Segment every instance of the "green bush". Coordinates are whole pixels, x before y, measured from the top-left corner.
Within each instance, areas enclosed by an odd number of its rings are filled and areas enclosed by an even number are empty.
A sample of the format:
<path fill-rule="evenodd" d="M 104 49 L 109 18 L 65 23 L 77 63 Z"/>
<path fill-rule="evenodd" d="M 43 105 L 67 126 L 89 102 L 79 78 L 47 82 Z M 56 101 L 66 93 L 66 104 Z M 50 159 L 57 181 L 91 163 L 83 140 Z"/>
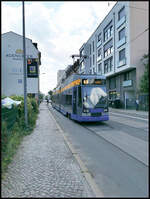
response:
<path fill-rule="evenodd" d="M 32 131 L 36 123 L 37 116 L 39 111 L 38 110 L 38 105 L 35 99 L 33 98 L 27 97 L 27 101 L 28 119 L 28 127 L 27 129 L 25 125 L 24 106 L 24 100 L 23 96 L 10 96 L 10 98 L 14 100 L 21 101 L 21 104 L 17 106 L 18 111 L 16 121 L 13 126 L 9 131 L 7 128 L 7 124 L 2 117 L 2 160 L 1 158 L 2 164 L 2 175 L 4 174 L 6 170 L 9 163 L 11 162 L 12 158 L 16 151 L 23 137 L 24 136 L 29 135 Z"/>
<path fill-rule="evenodd" d="M 37 101 L 33 98 L 31 98 L 31 104 L 33 108 L 34 112 L 38 113 L 38 105 Z"/>

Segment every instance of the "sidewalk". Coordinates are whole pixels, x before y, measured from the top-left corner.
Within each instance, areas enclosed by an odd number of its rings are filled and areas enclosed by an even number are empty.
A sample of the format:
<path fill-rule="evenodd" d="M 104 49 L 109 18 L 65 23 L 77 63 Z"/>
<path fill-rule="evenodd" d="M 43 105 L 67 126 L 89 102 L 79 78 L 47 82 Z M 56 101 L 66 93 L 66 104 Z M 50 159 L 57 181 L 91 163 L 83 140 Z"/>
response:
<path fill-rule="evenodd" d="M 80 198 L 81 197 L 95 197 L 95 196 L 85 178 L 81 172 L 81 170 L 77 162 L 66 144 L 62 135 L 54 122 L 46 104 L 47 103 L 40 103 L 40 111 L 37 122 L 36 127 L 31 135 L 25 136 L 12 162 L 9 166 L 6 175 L 5 179 L 1 182 L 2 194 L 2 198 L 9 198 L 13 197 L 18 198 L 32 197 L 34 198 L 39 197 L 44 198 L 65 197 L 69 198 L 74 197 Z"/>
<path fill-rule="evenodd" d="M 112 112 L 126 114 L 128 115 L 140 117 L 148 119 L 149 117 L 149 112 L 147 111 L 140 111 L 139 109 L 139 111 L 127 109 L 122 109 L 109 107 L 109 112 Z"/>

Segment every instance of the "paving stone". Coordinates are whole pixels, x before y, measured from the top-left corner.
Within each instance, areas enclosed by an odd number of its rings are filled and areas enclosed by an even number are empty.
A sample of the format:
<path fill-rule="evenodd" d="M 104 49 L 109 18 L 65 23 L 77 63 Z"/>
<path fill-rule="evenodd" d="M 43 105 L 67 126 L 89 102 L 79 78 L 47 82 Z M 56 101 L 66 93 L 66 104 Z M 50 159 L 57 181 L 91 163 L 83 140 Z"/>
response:
<path fill-rule="evenodd" d="M 2 198 L 9 197 L 17 197 L 21 198 L 26 197 L 84 197 L 90 197 L 94 196 L 92 191 L 81 172 L 80 168 L 78 164 L 71 153 L 64 140 L 61 134 L 55 125 L 52 119 L 46 104 L 42 103 L 40 106 L 40 113 L 37 121 L 37 125 L 32 134 L 25 137 L 24 138 L 12 162 L 9 166 L 6 174 L 6 178 L 2 182 L 2 189 L 1 194 Z"/>

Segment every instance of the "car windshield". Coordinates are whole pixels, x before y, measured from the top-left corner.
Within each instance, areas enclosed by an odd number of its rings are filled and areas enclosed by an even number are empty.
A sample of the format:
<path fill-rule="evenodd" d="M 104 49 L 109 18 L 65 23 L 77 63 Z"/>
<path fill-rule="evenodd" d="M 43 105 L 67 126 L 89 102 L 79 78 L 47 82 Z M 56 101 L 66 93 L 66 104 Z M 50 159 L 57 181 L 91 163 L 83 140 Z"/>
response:
<path fill-rule="evenodd" d="M 85 108 L 102 108 L 107 106 L 107 93 L 102 88 L 98 87 L 84 87 L 83 90 L 83 104 Z"/>

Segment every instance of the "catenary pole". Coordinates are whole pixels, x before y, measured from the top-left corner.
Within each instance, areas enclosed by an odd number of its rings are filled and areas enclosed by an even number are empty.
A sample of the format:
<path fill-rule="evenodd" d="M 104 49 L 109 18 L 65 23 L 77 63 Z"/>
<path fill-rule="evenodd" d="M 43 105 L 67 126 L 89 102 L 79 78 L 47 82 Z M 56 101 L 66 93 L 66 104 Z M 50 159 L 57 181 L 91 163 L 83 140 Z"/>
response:
<path fill-rule="evenodd" d="M 27 65 L 26 56 L 26 52 L 25 37 L 25 20 L 24 5 L 24 1 L 22 1 L 22 10 L 23 26 L 23 56 L 24 54 L 23 59 L 24 75 L 24 107 L 25 121 L 26 127 L 28 126 L 28 122 L 27 111 L 27 71 L 26 67 Z"/>

